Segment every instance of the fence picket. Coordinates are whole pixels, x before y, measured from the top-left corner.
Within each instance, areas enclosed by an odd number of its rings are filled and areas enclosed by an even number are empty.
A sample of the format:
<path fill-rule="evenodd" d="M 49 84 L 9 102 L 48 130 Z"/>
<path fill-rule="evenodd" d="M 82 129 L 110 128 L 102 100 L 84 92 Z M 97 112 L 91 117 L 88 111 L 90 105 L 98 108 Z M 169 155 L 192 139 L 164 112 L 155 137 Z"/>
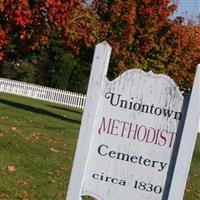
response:
<path fill-rule="evenodd" d="M 41 100 L 52 102 L 80 109 L 84 109 L 85 102 L 86 96 L 82 94 L 75 93 L 68 91 L 60 90 L 52 88 L 42 86 L 23 82 L 19 81 L 11 80 L 3 78 L 0 78 L 0 92 L 4 93 L 8 93 L 26 97 Z"/>

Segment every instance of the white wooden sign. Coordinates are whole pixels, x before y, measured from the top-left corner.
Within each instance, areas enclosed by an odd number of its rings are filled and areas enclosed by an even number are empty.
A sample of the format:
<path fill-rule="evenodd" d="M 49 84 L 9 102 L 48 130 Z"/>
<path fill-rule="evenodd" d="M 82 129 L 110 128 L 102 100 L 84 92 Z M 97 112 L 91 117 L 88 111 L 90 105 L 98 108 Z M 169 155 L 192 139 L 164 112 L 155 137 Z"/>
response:
<path fill-rule="evenodd" d="M 184 150 L 179 144 L 177 140 L 182 142 L 182 138 L 187 141 L 189 130 L 184 127 L 185 133 L 180 126 L 185 119 L 185 112 L 183 108 L 183 104 L 184 98 L 173 80 L 164 75 L 156 75 L 151 72 L 146 73 L 141 70 L 130 70 L 124 73 L 113 81 L 109 81 L 106 76 L 111 50 L 110 46 L 105 42 L 97 45 L 95 53 L 87 96 L 87 99 L 82 121 L 75 159 L 68 191 L 67 200 L 81 200 L 84 195 L 93 197 L 99 200 L 170 200 L 180 200 L 185 186 L 184 184 L 178 187 L 180 194 L 175 197 L 172 191 L 177 188 L 178 181 L 173 174 L 174 169 L 179 173 L 179 166 L 182 162 Z M 199 121 L 194 123 L 194 128 L 192 132 L 191 146 L 189 151 L 184 173 L 185 180 L 187 178 L 188 168 L 191 157 Z M 199 120 L 199 113 L 196 115 Z M 173 175 L 173 179 L 168 177 Z M 173 188 L 169 186 L 173 184 Z"/>

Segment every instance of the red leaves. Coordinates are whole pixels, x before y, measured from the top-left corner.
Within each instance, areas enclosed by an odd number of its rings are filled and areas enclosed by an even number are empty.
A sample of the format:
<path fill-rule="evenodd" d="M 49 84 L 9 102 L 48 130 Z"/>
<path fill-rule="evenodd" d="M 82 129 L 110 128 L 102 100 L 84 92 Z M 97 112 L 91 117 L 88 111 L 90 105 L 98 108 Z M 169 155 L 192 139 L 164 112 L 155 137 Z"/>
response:
<path fill-rule="evenodd" d="M 20 28 L 24 28 L 28 25 L 31 24 L 31 14 L 32 14 L 30 10 L 29 9 L 28 4 L 26 0 L 13 1 L 9 0 L 11 1 L 4 1 L 4 9 L 3 11 L 6 16 L 7 16 L 8 22 L 9 23 L 13 25 L 11 26 L 19 26 Z"/>
<path fill-rule="evenodd" d="M 11 164 L 13 165 L 8 165 L 7 167 L 7 171 L 10 173 L 12 173 L 16 171 L 16 169 L 15 165 Z"/>
<path fill-rule="evenodd" d="M 0 63 L 3 61 L 4 57 L 4 48 L 7 44 L 7 40 L 6 33 L 3 29 L 2 31 L 0 27 Z"/>
<path fill-rule="evenodd" d="M 3 62 L 4 57 L 4 53 L 2 52 L 0 52 L 0 63 Z"/>
<path fill-rule="evenodd" d="M 38 1 L 18 0 L 4 0 L 3 4 L 0 9 L 1 16 L 4 16 L 0 28 L 0 61 L 3 60 L 5 50 L 8 43 L 19 41 L 19 45 L 15 45 L 23 52 L 27 52 L 34 51 L 48 44 L 49 38 L 56 35 L 61 42 L 62 47 L 67 48 L 76 53 L 82 48 L 88 47 L 100 41 L 106 40 L 113 46 L 113 55 L 118 71 L 124 71 L 126 68 L 137 67 L 148 69 L 150 68 L 156 72 L 162 73 L 163 72 L 173 75 L 178 84 L 190 85 L 192 75 L 187 75 L 194 72 L 195 66 L 200 60 L 200 29 L 199 24 L 195 25 L 191 23 L 187 24 L 183 24 L 180 18 L 173 21 L 168 18 L 176 9 L 176 5 L 167 0 L 113 0 L 105 1 L 93 0 L 91 7 L 82 5 L 82 0 L 42 0 Z"/>
<path fill-rule="evenodd" d="M 70 0 L 66 1 L 58 0 L 42 0 L 38 1 L 18 0 L 4 0 L 1 7 L 0 12 L 3 19 L 0 25 L 0 29 L 5 30 L 7 37 L 7 41 L 0 32 L 0 60 L 4 59 L 3 58 L 3 47 L 6 47 L 8 40 L 11 44 L 14 40 L 14 42 L 19 41 L 18 49 L 24 53 L 34 51 L 47 44 L 49 39 L 52 35 L 52 33 L 56 33 L 59 38 L 62 42 L 62 44 L 78 53 L 79 49 L 77 44 L 80 43 L 86 46 L 90 46 L 90 44 L 95 42 L 97 34 L 95 28 L 96 24 L 98 24 L 94 12 L 82 6 L 82 0 Z"/>
<path fill-rule="evenodd" d="M 6 44 L 7 43 L 6 38 L 6 32 L 5 31 L 0 29 L 0 50 L 2 50 L 2 49 Z"/>
<path fill-rule="evenodd" d="M 123 71 L 127 68 L 138 67 L 152 70 L 159 73 L 166 73 L 172 77 L 180 85 L 188 88 L 192 82 L 192 74 L 195 70 L 195 66 L 200 62 L 200 25 L 188 24 L 183 24 L 181 20 L 177 19 L 173 21 L 168 18 L 173 13 L 176 8 L 176 4 L 172 4 L 169 0 L 131 0 L 121 1 L 123 0 L 103 1 L 93 0 L 94 6 L 99 18 L 103 21 L 105 29 L 101 29 L 101 41 L 106 39 L 113 46 L 113 54 L 118 65 L 119 71 Z"/>
<path fill-rule="evenodd" d="M 147 8 L 141 8 L 139 11 L 140 14 L 143 15 L 149 15 L 147 16 L 151 15 L 150 16 L 154 13 L 154 9 L 150 7 L 145 7 Z"/>
<path fill-rule="evenodd" d="M 29 10 L 18 8 L 14 10 L 13 17 L 13 23 L 17 24 L 15 25 L 22 27 L 20 28 L 24 28 L 28 25 L 32 23 L 31 15 L 31 11 Z"/>

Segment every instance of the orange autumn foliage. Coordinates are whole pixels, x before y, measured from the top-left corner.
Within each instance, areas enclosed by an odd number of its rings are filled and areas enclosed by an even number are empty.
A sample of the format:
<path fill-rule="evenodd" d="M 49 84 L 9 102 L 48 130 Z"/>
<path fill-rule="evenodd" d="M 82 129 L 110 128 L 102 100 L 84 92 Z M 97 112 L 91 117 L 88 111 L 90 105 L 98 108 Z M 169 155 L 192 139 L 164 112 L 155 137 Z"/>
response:
<path fill-rule="evenodd" d="M 157 73 L 164 73 L 170 75 L 178 84 L 184 88 L 190 88 L 193 80 L 196 65 L 200 62 L 200 22 L 192 23 L 193 22 L 184 23 L 182 18 L 178 17 L 174 20 L 170 19 L 171 14 L 176 10 L 176 3 L 172 3 L 168 0 L 113 0 L 103 1 L 93 0 L 93 6 L 102 22 L 101 40 L 106 40 L 113 46 L 113 70 L 117 65 L 119 70 L 116 74 L 130 68 L 141 68 L 145 70 L 151 70 Z"/>
<path fill-rule="evenodd" d="M 170 17 L 176 9 L 176 3 L 172 3 L 168 0 L 93 0 L 91 4 L 84 4 L 84 0 L 4 0 L 0 2 L 0 62 L 4 60 L 4 55 L 10 51 L 9 44 L 21 54 L 25 54 L 39 50 L 48 44 L 49 39 L 56 36 L 62 44 L 61 48 L 65 48 L 77 54 L 86 50 L 86 48 L 93 46 L 99 42 L 106 40 L 109 42 L 113 49 L 111 64 L 112 77 L 117 75 L 127 69 L 134 68 L 140 68 L 147 71 L 151 70 L 157 73 L 164 73 L 172 77 L 178 84 L 184 88 L 190 88 L 193 80 L 196 65 L 200 62 L 200 21 L 196 22 L 184 23 L 182 18 L 171 19 Z"/>

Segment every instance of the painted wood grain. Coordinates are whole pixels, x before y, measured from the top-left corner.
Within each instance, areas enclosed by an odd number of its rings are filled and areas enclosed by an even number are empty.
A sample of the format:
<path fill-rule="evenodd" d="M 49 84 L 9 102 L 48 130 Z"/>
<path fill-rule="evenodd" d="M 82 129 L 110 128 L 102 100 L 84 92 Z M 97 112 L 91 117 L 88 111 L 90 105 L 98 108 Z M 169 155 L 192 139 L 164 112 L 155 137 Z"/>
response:
<path fill-rule="evenodd" d="M 85 172 L 90 149 L 91 141 L 96 118 L 98 113 L 97 113 L 99 105 L 99 100 L 103 85 L 106 75 L 108 67 L 109 60 L 111 52 L 111 48 L 107 42 L 104 42 L 96 46 L 91 73 L 89 83 L 85 108 L 80 129 L 76 152 L 69 186 L 66 200 L 81 200 L 81 192 L 83 183 L 83 179 Z"/>

